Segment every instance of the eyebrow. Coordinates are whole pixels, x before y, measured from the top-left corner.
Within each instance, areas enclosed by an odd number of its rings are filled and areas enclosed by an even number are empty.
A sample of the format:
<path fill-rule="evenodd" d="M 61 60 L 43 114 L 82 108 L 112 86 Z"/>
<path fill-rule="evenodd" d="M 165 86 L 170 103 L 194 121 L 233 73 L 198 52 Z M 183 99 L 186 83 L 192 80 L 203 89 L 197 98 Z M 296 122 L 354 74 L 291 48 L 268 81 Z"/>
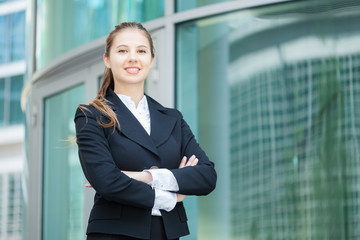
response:
<path fill-rule="evenodd" d="M 149 48 L 148 49 L 150 48 L 144 45 L 140 45 L 136 47 L 139 48 L 143 48 L 141 47 L 145 48 Z M 119 45 L 115 48 L 125 47 L 128 47 L 128 45 Z"/>

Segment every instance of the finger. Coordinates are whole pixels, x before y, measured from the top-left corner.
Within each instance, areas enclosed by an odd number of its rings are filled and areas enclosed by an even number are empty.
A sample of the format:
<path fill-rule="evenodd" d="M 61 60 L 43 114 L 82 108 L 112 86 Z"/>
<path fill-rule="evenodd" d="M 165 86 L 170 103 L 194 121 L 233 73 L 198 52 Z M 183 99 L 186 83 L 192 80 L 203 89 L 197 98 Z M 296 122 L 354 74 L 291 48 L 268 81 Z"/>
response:
<path fill-rule="evenodd" d="M 195 154 L 194 156 L 193 154 L 189 159 L 187 163 L 186 162 L 186 166 L 192 166 L 193 162 L 196 158 Z"/>
<path fill-rule="evenodd" d="M 186 162 L 187 158 L 188 157 L 184 156 L 181 161 L 181 162 L 179 166 L 179 168 L 181 168 L 185 167 Z"/>
<path fill-rule="evenodd" d="M 198 158 L 195 158 L 195 159 L 192 164 L 191 166 L 193 166 L 197 165 L 198 161 L 199 161 Z"/>

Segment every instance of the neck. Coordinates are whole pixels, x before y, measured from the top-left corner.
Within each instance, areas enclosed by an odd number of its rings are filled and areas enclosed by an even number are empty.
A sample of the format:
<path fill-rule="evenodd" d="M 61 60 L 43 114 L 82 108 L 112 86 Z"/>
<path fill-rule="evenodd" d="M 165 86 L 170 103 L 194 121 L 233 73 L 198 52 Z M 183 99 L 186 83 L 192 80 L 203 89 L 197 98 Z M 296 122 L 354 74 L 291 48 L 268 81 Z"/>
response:
<path fill-rule="evenodd" d="M 131 98 L 134 102 L 137 108 L 139 101 L 143 98 L 144 94 L 144 86 L 143 84 L 140 86 L 125 86 L 121 85 L 119 86 L 115 85 L 115 87 L 114 91 L 116 94 L 120 94 L 128 96 L 132 97 Z"/>

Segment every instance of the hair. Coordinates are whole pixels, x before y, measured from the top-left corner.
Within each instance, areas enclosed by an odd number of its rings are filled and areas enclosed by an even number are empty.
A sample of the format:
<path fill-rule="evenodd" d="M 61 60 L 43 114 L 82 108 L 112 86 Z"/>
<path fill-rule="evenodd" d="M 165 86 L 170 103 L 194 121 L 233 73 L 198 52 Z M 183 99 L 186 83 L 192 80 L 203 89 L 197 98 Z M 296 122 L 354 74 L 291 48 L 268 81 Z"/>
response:
<path fill-rule="evenodd" d="M 103 114 L 108 117 L 109 121 L 104 122 L 102 119 L 97 119 L 97 122 L 103 127 L 114 127 L 114 131 L 116 126 L 120 127 L 118 120 L 115 113 L 109 105 L 110 103 L 105 97 L 106 94 L 109 88 L 114 89 L 114 80 L 113 75 L 111 69 L 105 66 L 105 68 L 100 87 L 95 98 L 89 105 L 94 107 L 98 110 Z M 116 36 L 124 30 L 128 30 L 129 29 L 141 31 L 149 41 L 152 59 L 155 57 L 155 51 L 153 43 L 151 36 L 147 30 L 139 23 L 135 22 L 124 22 L 115 26 L 115 27 L 109 34 L 106 40 L 106 43 L 104 56 L 110 57 L 110 51 L 114 40 Z M 80 110 L 86 115 L 84 110 L 91 111 L 83 105 L 79 105 Z"/>

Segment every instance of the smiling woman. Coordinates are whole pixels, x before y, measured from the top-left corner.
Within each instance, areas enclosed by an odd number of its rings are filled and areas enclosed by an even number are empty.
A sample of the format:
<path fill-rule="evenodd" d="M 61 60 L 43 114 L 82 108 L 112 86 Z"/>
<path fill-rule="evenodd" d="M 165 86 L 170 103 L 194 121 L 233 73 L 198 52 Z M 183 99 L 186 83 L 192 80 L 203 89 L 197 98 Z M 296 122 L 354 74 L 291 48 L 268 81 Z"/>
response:
<path fill-rule="evenodd" d="M 143 25 L 133 22 L 119 24 L 109 35 L 106 41 L 106 50 L 104 56 L 105 70 L 99 91 L 95 99 L 88 105 L 80 105 L 75 116 L 76 134 L 80 160 L 85 176 L 96 192 L 94 204 L 90 216 L 87 230 L 88 240 L 122 239 L 147 239 L 156 240 L 177 239 L 189 233 L 183 201 L 187 195 L 206 195 L 215 189 L 217 176 L 213 164 L 200 147 L 186 122 L 179 111 L 164 107 L 150 97 L 144 94 L 144 82 L 153 64 L 155 55 L 151 37 Z"/>

